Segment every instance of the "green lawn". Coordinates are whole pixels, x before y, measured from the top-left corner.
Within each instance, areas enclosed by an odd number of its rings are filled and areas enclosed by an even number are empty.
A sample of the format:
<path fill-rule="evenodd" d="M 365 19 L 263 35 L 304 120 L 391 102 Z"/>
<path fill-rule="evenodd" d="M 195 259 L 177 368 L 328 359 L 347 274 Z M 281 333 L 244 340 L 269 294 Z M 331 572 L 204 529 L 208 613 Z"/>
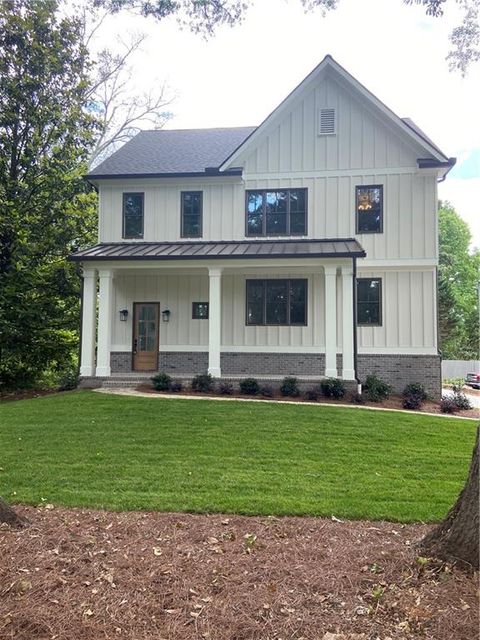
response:
<path fill-rule="evenodd" d="M 454 500 L 466 476 L 474 440 L 475 422 L 415 415 L 320 406 L 124 397 L 82 391 L 0 404 L 0 494 L 10 501 L 37 504 L 44 500 L 58 505 L 102 507 L 117 510 L 148 509 L 167 511 L 220 512 L 251 514 L 308 514 L 406 521 L 431 521 L 440 520 Z"/>

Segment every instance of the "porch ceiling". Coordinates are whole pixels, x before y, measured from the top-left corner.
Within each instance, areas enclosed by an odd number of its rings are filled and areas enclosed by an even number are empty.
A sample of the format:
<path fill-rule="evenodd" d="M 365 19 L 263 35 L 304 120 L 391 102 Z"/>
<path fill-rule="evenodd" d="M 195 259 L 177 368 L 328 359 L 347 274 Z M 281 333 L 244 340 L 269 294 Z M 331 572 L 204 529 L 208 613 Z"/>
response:
<path fill-rule="evenodd" d="M 348 238 L 346 239 L 318 239 L 266 240 L 191 242 L 172 242 L 156 243 L 152 242 L 118 243 L 101 243 L 87 249 L 78 251 L 70 256 L 70 260 L 79 262 L 109 260 L 136 260 L 141 261 L 182 260 L 227 259 L 289 258 L 293 257 L 298 258 L 361 258 L 367 255 L 356 239 Z"/>

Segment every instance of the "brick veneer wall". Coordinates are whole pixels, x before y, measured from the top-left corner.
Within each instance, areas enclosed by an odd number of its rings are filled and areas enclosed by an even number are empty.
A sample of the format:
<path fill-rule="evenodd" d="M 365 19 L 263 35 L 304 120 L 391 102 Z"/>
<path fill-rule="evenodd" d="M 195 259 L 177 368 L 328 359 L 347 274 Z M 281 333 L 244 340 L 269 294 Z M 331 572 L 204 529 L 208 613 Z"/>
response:
<path fill-rule="evenodd" d="M 421 382 L 430 396 L 439 399 L 441 392 L 441 363 L 439 355 L 404 355 L 358 354 L 358 377 L 364 382 L 368 374 L 375 374 L 393 387 L 396 392 L 401 392 L 407 383 Z M 227 378 L 232 375 L 243 376 L 285 376 L 289 375 L 306 376 L 324 376 L 325 358 L 324 354 L 286 353 L 238 353 L 226 352 L 221 354 L 221 362 L 222 376 Z M 172 375 L 206 373 L 208 366 L 208 352 L 160 352 L 159 357 L 159 370 Z M 131 352 L 112 352 L 111 357 L 111 365 L 112 373 L 131 373 Z M 337 366 L 340 374 L 342 365 L 342 356 L 337 355 Z"/>

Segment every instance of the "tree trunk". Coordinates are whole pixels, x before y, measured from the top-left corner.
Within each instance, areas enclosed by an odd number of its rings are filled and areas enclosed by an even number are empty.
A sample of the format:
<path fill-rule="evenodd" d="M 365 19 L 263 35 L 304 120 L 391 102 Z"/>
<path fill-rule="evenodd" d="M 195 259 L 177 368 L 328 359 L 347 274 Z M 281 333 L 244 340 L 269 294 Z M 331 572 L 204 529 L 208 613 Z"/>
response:
<path fill-rule="evenodd" d="M 420 547 L 425 554 L 452 561 L 460 561 L 472 566 L 475 570 L 479 568 L 479 441 L 480 425 L 477 429 L 477 434 L 468 478 L 455 504 L 451 509 L 442 523 L 420 541 Z"/>
<path fill-rule="evenodd" d="M 15 528 L 20 528 L 27 525 L 28 521 L 23 517 L 19 515 L 0 497 L 0 523 L 5 523 Z"/>

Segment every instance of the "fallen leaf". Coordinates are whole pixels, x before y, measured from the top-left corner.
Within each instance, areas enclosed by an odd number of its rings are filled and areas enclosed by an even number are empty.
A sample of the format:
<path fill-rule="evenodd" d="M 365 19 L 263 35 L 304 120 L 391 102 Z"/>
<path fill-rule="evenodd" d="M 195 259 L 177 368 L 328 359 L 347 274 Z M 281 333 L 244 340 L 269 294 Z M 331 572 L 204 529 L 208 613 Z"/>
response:
<path fill-rule="evenodd" d="M 161 556 L 163 552 L 162 551 L 159 547 L 154 547 L 153 550 L 154 555 L 157 556 Z"/>

